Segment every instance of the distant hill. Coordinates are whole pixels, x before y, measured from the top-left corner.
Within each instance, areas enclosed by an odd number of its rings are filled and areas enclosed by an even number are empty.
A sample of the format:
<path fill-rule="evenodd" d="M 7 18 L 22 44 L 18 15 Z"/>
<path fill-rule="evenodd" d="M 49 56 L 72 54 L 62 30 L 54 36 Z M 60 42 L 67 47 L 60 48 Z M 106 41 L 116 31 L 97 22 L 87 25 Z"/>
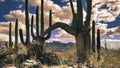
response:
<path fill-rule="evenodd" d="M 62 51 L 71 50 L 75 49 L 75 44 L 71 42 L 66 43 L 62 43 L 57 41 L 53 41 L 53 42 L 46 43 L 47 52 L 48 51 L 53 51 L 53 52 L 57 51 L 61 52 Z"/>

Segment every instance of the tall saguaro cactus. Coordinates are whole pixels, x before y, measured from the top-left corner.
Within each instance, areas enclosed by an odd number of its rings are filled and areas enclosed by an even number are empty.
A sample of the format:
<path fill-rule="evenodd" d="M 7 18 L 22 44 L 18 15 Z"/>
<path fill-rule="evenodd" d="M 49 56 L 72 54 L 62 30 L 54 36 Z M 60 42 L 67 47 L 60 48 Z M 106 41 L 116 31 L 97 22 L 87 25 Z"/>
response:
<path fill-rule="evenodd" d="M 75 13 L 73 5 L 72 0 L 70 0 L 71 9 L 72 11 L 73 19 L 71 23 L 73 24 L 71 26 L 61 22 L 58 22 L 54 24 L 49 28 L 46 30 L 47 31 L 42 34 L 45 35 L 53 30 L 57 28 L 60 28 L 64 30 L 68 33 L 74 36 L 76 41 L 76 47 L 78 58 L 78 62 L 84 63 L 87 52 L 90 51 L 90 27 L 91 13 L 92 0 L 87 0 L 87 13 L 86 20 L 84 23 L 83 19 L 83 15 L 82 11 L 83 13 L 82 6 L 82 0 L 77 0 L 77 13 Z"/>
<path fill-rule="evenodd" d="M 26 41 L 24 41 L 23 37 L 23 33 L 22 29 L 19 30 L 20 36 L 20 37 L 22 44 L 27 45 L 31 44 L 30 43 L 30 35 L 29 22 L 29 11 L 28 0 L 25 0 L 25 18 L 26 30 Z"/>

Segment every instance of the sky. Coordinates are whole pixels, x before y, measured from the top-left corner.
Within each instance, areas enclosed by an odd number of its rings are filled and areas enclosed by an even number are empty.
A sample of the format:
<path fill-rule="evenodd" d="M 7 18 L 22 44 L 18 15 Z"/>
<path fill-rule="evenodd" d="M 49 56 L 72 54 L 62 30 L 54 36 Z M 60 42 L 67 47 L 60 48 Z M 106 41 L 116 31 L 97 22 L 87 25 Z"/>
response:
<path fill-rule="evenodd" d="M 120 0 L 93 0 L 92 3 L 92 16 L 91 20 L 95 20 L 96 22 L 96 30 L 99 29 L 101 29 L 101 40 L 103 46 L 104 44 L 104 40 L 107 39 L 107 43 L 109 46 L 110 47 L 120 47 L 120 14 Z M 0 0 L 0 33 L 0 41 L 8 41 L 8 35 L 9 27 L 9 23 L 12 22 L 12 26 L 13 40 L 14 42 L 14 31 L 15 19 L 18 18 L 19 22 L 19 28 L 21 28 L 25 35 L 25 25 L 24 21 L 25 17 L 24 4 L 24 0 Z M 53 17 L 53 21 L 52 19 L 53 24 L 58 21 L 63 22 L 69 24 L 70 24 L 72 20 L 72 16 L 70 6 L 69 0 L 44 0 L 45 2 L 45 8 L 44 12 L 45 18 L 45 25 L 46 29 L 48 26 L 49 14 L 48 15 L 50 8 L 54 12 Z M 74 36 L 71 35 L 67 33 L 63 30 L 59 29 L 57 29 L 53 31 L 52 32 L 51 38 L 46 42 L 53 41 L 60 41 L 65 43 L 66 42 L 75 42 Z M 35 15 L 35 6 L 39 5 L 40 7 L 40 0 L 29 0 L 29 14 L 31 19 L 31 15 Z M 85 20 L 86 10 L 86 0 L 82 0 L 83 2 L 82 7 L 83 5 L 83 10 L 84 18 Z M 73 0 L 73 4 L 76 11 L 76 0 Z"/>

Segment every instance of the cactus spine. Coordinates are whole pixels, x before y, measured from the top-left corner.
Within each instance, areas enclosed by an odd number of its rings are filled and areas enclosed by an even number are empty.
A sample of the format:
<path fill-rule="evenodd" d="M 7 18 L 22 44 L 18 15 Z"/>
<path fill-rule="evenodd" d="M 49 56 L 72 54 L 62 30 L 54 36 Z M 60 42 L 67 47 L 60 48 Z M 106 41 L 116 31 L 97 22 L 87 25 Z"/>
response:
<path fill-rule="evenodd" d="M 100 29 L 98 29 L 97 32 L 97 51 L 98 55 L 97 60 L 100 60 L 100 53 L 101 48 L 100 44 L 101 46 L 100 39 Z"/>

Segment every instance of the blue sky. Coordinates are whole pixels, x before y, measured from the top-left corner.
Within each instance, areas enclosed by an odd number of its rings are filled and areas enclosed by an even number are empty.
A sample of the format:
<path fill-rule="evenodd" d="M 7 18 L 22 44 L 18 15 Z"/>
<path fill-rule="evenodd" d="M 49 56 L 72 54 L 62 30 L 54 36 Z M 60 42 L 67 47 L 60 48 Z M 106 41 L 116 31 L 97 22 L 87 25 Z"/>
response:
<path fill-rule="evenodd" d="M 108 3 L 104 2 L 101 1 L 103 0 L 99 0 L 97 3 L 96 0 L 93 0 L 93 3 L 97 4 L 92 6 L 94 6 L 93 11 L 94 12 L 92 16 L 92 20 L 97 20 L 97 23 L 100 23 L 99 27 L 100 28 L 105 32 L 101 37 L 102 39 L 106 39 L 105 38 L 114 40 L 115 39 L 120 40 L 119 29 L 120 29 L 119 25 L 120 27 L 120 16 L 119 11 L 120 7 L 117 7 L 119 5 L 115 4 L 112 4 L 113 5 L 119 9 L 115 10 L 114 11 L 114 7 L 110 6 L 112 5 Z M 22 15 L 23 17 L 25 16 L 21 14 L 24 14 L 24 2 L 21 0 L 0 0 L 0 24 L 4 22 L 7 23 L 9 21 L 15 21 L 15 18 L 16 17 L 20 19 L 20 22 L 22 22 L 22 25 L 23 23 L 22 19 L 23 21 Z M 44 2 L 47 2 L 47 8 L 52 5 L 52 6 L 53 11 L 55 11 L 55 14 L 57 14 L 56 13 L 58 14 L 53 16 L 55 16 L 56 20 L 59 21 L 64 21 L 70 23 L 70 20 L 72 19 L 64 19 L 63 20 L 64 16 L 63 17 L 59 14 L 60 13 L 64 14 L 62 15 L 65 15 L 65 13 L 61 11 L 66 11 L 67 10 L 66 9 L 70 10 L 69 5 L 68 7 L 69 1 L 63 2 L 63 0 L 51 0 L 53 1 L 48 1 L 48 2 L 46 1 Z M 63 31 L 57 30 L 53 30 L 55 31 L 52 31 L 52 35 L 50 39 L 48 39 L 54 41 L 54 40 L 58 39 L 60 40 L 64 38 L 60 38 L 64 35 L 61 34 L 62 32 L 66 34 L 68 34 Z M 34 0 L 29 0 L 31 1 L 30 4 L 30 14 L 35 14 L 35 6 L 33 5 L 38 4 L 37 1 L 37 0 L 33 1 Z M 74 37 L 68 36 L 71 38 L 66 39 L 64 39 L 68 42 L 74 41 L 74 39 L 70 39 Z M 83 5 L 84 13 L 86 9 L 85 8 L 85 1 L 87 0 L 81 0 L 83 1 Z M 110 35 L 104 35 L 110 33 L 111 30 L 112 35 L 108 36 Z M 18 10 L 17 12 L 21 12 L 16 14 L 16 10 Z M 47 9 L 45 9 L 45 12 L 47 12 Z M 66 12 L 68 12 L 69 15 L 67 16 L 71 15 L 69 13 L 69 11 Z M 100 26 L 100 25 L 104 25 L 104 27 Z M 72 17 L 67 17 L 67 18 L 71 18 Z M 2 31 L 0 34 L 3 34 Z M 40 1 L 40 0 L 38 1 L 39 3 Z M 60 10 L 60 11 L 56 11 L 59 10 Z M 58 38 L 55 37 L 57 36 Z M 98 17 L 97 16 L 98 13 Z M 12 16 L 16 16 L 14 17 Z M 97 18 L 95 18 L 96 16 Z M 96 6 L 97 5 L 99 6 Z M 54 7 L 55 6 L 57 7 Z M 60 12 L 58 13 L 57 12 L 58 12 Z M 60 20 L 57 20 L 58 19 Z"/>

